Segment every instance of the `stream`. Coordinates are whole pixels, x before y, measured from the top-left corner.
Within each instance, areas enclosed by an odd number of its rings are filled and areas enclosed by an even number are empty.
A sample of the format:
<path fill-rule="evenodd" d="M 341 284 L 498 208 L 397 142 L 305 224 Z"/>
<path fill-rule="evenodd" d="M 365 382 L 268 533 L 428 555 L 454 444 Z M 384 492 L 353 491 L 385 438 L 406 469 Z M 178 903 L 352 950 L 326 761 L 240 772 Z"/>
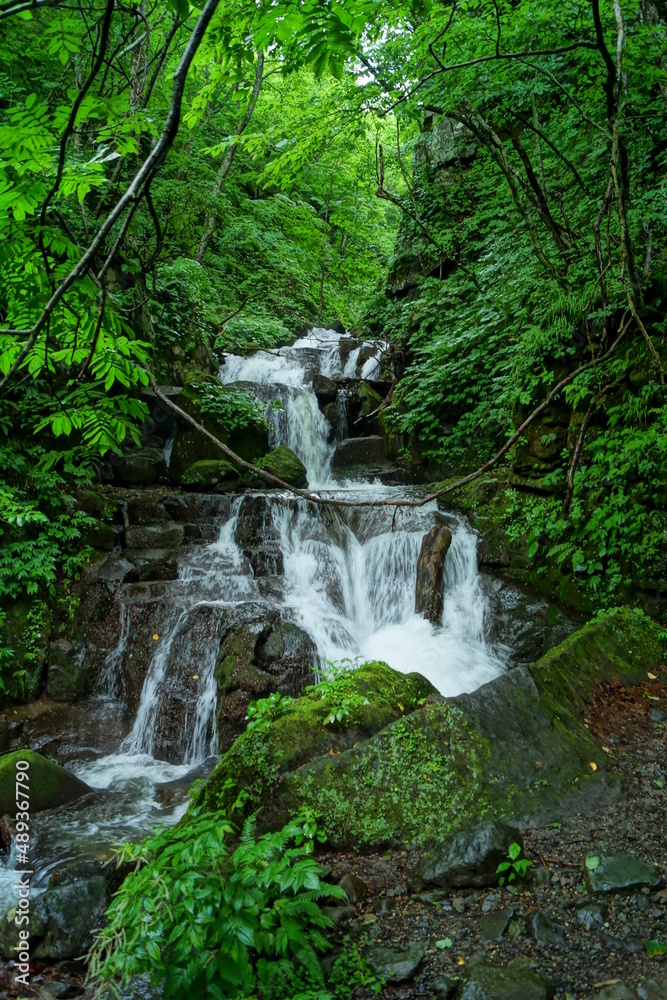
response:
<path fill-rule="evenodd" d="M 35 887 L 44 886 L 54 869 L 74 860 L 108 857 L 110 844 L 143 837 L 157 824 L 173 824 L 184 814 L 192 781 L 209 773 L 218 754 L 216 664 L 223 624 L 235 609 L 257 604 L 307 631 L 317 650 L 316 670 L 327 673 L 327 661 L 381 659 L 399 671 L 423 673 L 446 697 L 474 690 L 506 669 L 510 649 L 490 642 L 490 602 L 477 566 L 477 537 L 462 517 L 439 512 L 436 504 L 387 512 L 387 508 L 322 508 L 288 494 L 261 492 L 223 498 L 215 540 L 179 549 L 177 578 L 164 586 L 160 625 L 155 627 L 154 649 L 135 712 L 128 711 L 124 669 L 141 606 L 129 584 L 117 588 L 122 635 L 105 662 L 96 696 L 55 712 L 32 708 L 30 745 L 45 752 L 57 744 L 59 760 L 95 790 L 72 804 L 34 816 L 32 839 Z M 347 339 L 331 331 L 315 329 L 291 346 L 245 358 L 228 354 L 220 371 L 221 382 L 250 390 L 265 409 L 271 432 L 271 445 L 288 444 L 305 463 L 310 487 L 328 496 L 370 499 L 418 497 L 420 487 L 383 485 L 372 473 L 346 478 L 331 471 L 337 437 L 319 407 L 312 380 L 317 373 L 333 378 L 375 377 L 380 363 L 367 344 L 345 351 Z M 439 627 L 414 613 L 416 566 L 423 534 L 444 518 L 454 535 L 445 566 L 445 602 Z M 262 531 L 282 568 L 281 576 L 258 578 L 236 540 L 238 524 L 249 502 L 262 503 Z M 0 874 L 0 902 L 12 903 L 12 859 Z M 337 394 L 338 427 L 346 427 L 346 394 L 343 388 Z"/>

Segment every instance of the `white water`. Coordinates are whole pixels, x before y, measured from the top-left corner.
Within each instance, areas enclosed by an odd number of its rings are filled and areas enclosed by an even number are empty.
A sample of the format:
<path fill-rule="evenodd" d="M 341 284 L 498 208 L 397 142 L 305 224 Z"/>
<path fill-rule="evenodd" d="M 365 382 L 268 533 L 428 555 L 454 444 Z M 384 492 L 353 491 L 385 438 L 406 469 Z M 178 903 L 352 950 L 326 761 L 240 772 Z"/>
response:
<path fill-rule="evenodd" d="M 49 839 L 54 822 L 45 814 L 42 877 L 57 863 L 103 851 L 111 842 L 142 837 L 157 823 L 176 823 L 186 808 L 185 792 L 163 799 L 159 791 L 217 752 L 215 664 L 225 618 L 237 606 L 250 601 L 301 625 L 316 643 L 321 668 L 327 660 L 381 659 L 402 672 L 420 672 L 448 697 L 476 688 L 504 670 L 503 659 L 485 643 L 487 607 L 477 568 L 475 535 L 462 519 L 449 518 L 454 537 L 446 559 L 444 609 L 441 623 L 437 627 L 414 613 L 416 569 L 422 538 L 439 517 L 435 506 L 420 508 L 325 508 L 273 492 L 267 496 L 264 525 L 283 555 L 284 575 L 274 577 L 275 589 L 264 592 L 236 540 L 238 522 L 251 495 L 235 499 L 213 543 L 182 550 L 178 580 L 165 585 L 163 618 L 130 733 L 117 741 L 115 752 L 69 758 L 68 766 L 100 793 L 58 811 L 56 842 Z M 350 378 L 357 372 L 362 345 L 341 351 L 342 338 L 328 331 L 317 331 L 279 352 L 258 352 L 248 359 L 228 355 L 220 375 L 226 384 L 241 383 L 265 405 L 274 444 L 287 443 L 306 464 L 310 487 L 339 496 L 382 499 L 418 495 L 418 490 L 358 482 L 337 483 L 332 477 L 330 431 L 311 386 L 314 373 Z M 141 595 L 120 587 L 120 635 L 117 647 L 107 656 L 101 687 L 107 698 L 89 706 L 101 719 L 120 714 L 127 694 L 123 680 L 137 613 L 142 614 Z M 363 372 L 377 374 L 379 362 L 373 356 L 364 361 Z"/>

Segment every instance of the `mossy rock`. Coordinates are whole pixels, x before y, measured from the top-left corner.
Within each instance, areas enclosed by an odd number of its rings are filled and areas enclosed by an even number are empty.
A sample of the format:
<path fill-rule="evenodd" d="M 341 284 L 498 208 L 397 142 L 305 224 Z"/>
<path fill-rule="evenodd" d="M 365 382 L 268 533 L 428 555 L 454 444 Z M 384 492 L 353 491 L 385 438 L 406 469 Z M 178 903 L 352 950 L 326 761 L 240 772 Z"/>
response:
<path fill-rule="evenodd" d="M 281 444 L 268 454 L 254 463 L 259 467 L 270 473 L 285 482 L 297 488 L 307 487 L 308 483 L 305 466 L 291 448 L 285 445 Z M 253 477 L 261 481 L 262 485 L 266 487 L 267 483 L 259 477 Z"/>
<path fill-rule="evenodd" d="M 419 674 L 406 675 L 398 673 L 382 663 L 368 663 L 347 675 L 343 695 L 329 694 L 326 688 L 310 692 L 292 703 L 287 712 L 266 726 L 243 733 L 223 757 L 199 795 L 198 800 L 208 809 L 228 809 L 242 790 L 246 796 L 245 808 L 249 814 L 264 802 L 281 774 L 292 771 L 313 757 L 331 753 L 338 753 L 370 737 L 404 714 L 416 708 L 421 700 L 432 696 L 439 697 L 434 687 Z M 339 724 L 328 724 L 324 721 L 345 701 L 354 705 Z M 264 825 L 268 822 L 268 816 L 263 816 Z"/>
<path fill-rule="evenodd" d="M 0 815 L 8 814 L 12 816 L 17 812 L 16 804 L 17 798 L 16 785 L 17 761 L 25 761 L 29 765 L 25 772 L 28 776 L 27 786 L 30 812 L 36 812 L 58 807 L 82 796 L 91 790 L 89 786 L 63 767 L 38 753 L 27 748 L 2 755 L 0 759 Z"/>
<path fill-rule="evenodd" d="M 598 681 L 614 678 L 630 684 L 663 658 L 658 627 L 638 611 L 619 609 L 589 623 L 532 666 L 513 669 L 471 694 L 452 699 L 430 698 L 419 704 L 431 687 L 417 675 L 401 675 L 380 664 L 364 665 L 357 675 L 370 704 L 346 731 L 332 730 L 323 722 L 330 708 L 313 694 L 298 700 L 288 714 L 259 731 L 244 734 L 225 755 L 201 795 L 208 808 L 228 808 L 243 791 L 248 812 L 260 806 L 259 821 L 262 828 L 275 829 L 304 805 L 316 811 L 330 844 L 339 848 L 376 849 L 385 844 L 421 846 L 443 838 L 469 821 L 492 817 L 521 825 L 559 818 L 584 808 L 600 808 L 616 799 L 623 789 L 623 777 L 610 771 L 577 708 Z M 598 763 L 593 774 L 589 762 Z"/>
<path fill-rule="evenodd" d="M 263 419 L 246 427 L 234 429 L 230 432 L 214 415 L 202 411 L 202 392 L 224 395 L 227 391 L 214 376 L 208 376 L 194 371 L 187 377 L 182 391 L 176 401 L 178 405 L 243 459 L 253 463 L 269 451 L 269 437 L 268 426 Z M 178 423 L 171 455 L 169 470 L 170 480 L 180 482 L 183 473 L 193 465 L 203 461 L 220 461 L 222 451 L 211 441 L 184 423 Z"/>
<path fill-rule="evenodd" d="M 187 468 L 181 478 L 181 485 L 187 489 L 216 491 L 233 489 L 239 482 L 240 477 L 237 468 L 231 463 L 223 459 L 216 459 L 212 460 L 204 460 L 196 462 Z"/>

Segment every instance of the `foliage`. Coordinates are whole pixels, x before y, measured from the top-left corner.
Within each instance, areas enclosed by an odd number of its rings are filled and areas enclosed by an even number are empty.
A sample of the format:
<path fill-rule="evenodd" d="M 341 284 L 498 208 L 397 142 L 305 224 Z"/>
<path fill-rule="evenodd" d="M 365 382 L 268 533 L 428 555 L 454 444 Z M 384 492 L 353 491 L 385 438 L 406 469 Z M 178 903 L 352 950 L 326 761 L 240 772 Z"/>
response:
<path fill-rule="evenodd" d="M 521 858 L 521 846 L 515 842 L 508 847 L 507 859 L 499 864 L 496 870 L 499 875 L 499 885 L 502 886 L 506 883 L 511 883 L 518 877 L 524 879 L 533 862 L 529 859 Z"/>
<path fill-rule="evenodd" d="M 304 816 L 275 833 L 256 836 L 253 819 L 246 821 L 234 848 L 234 825 L 221 814 L 192 812 L 186 824 L 158 833 L 141 844 L 123 846 L 118 853 L 118 862 L 136 861 L 136 871 L 125 880 L 109 909 L 107 925 L 98 934 L 91 953 L 90 975 L 103 981 L 118 980 L 126 984 L 133 976 L 144 973 L 170 998 L 234 998 L 257 996 L 279 1000 L 302 995 L 324 997 L 324 979 L 318 955 L 328 946 L 322 932 L 332 924 L 317 905 L 324 897 L 344 898 L 343 890 L 323 882 L 321 869 L 311 854 L 318 832 L 312 816 Z"/>
<path fill-rule="evenodd" d="M 248 732 L 255 730 L 259 731 L 266 728 L 271 722 L 283 715 L 293 706 L 295 699 L 288 696 L 283 696 L 278 692 L 274 692 L 266 698 L 250 702 L 248 707 L 246 719 L 248 720 L 247 728 Z"/>
<path fill-rule="evenodd" d="M 369 704 L 368 699 L 354 688 L 352 681 L 352 674 L 359 667 L 361 658 L 357 657 L 354 661 L 348 658 L 344 658 L 338 661 L 325 661 L 325 679 L 320 680 L 318 684 L 309 686 L 305 689 L 307 693 L 313 692 L 318 700 L 327 702 L 328 715 L 323 719 L 323 724 L 335 727 L 348 725 L 354 722 L 357 710 Z"/>

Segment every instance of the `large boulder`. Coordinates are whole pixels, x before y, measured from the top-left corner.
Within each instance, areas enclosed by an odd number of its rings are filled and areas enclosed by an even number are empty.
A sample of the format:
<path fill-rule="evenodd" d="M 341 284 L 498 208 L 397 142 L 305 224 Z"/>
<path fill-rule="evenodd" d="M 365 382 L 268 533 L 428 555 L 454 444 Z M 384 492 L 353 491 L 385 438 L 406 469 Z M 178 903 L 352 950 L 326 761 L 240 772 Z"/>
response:
<path fill-rule="evenodd" d="M 305 466 L 291 448 L 285 445 L 281 444 L 268 454 L 255 462 L 257 467 L 265 470 L 284 482 L 297 488 L 306 488 L 308 484 Z M 259 476 L 253 476 L 253 484 L 257 479 L 262 487 L 267 488 L 267 482 Z"/>
<path fill-rule="evenodd" d="M 167 467 L 164 456 L 160 450 L 148 447 L 125 455 L 121 458 L 116 467 L 117 478 L 121 483 L 133 486 L 148 486 L 155 483 L 166 475 Z"/>
<path fill-rule="evenodd" d="M 221 752 L 229 749 L 237 736 L 245 730 L 249 703 L 276 692 L 283 696 L 295 696 L 316 680 L 314 670 L 318 660 L 317 650 L 312 640 L 303 629 L 291 622 L 283 621 L 275 613 L 268 618 L 265 612 L 260 617 L 229 630 L 221 643 L 216 666 L 216 677 L 218 689 L 218 728 Z"/>
<path fill-rule="evenodd" d="M 441 624 L 444 602 L 444 571 L 445 559 L 452 541 L 451 531 L 445 525 L 437 525 L 423 536 L 417 566 L 415 605 L 415 612 L 422 615 L 434 624 Z"/>
<path fill-rule="evenodd" d="M 243 459 L 252 463 L 269 451 L 268 425 L 260 415 L 255 419 L 230 431 L 217 413 L 223 410 L 215 404 L 224 404 L 231 392 L 237 393 L 241 390 L 224 388 L 215 377 L 192 372 L 177 399 L 178 405 Z M 177 425 L 169 466 L 169 477 L 174 482 L 179 482 L 185 470 L 198 462 L 209 460 L 216 461 L 223 457 L 218 446 L 183 421 Z"/>
<path fill-rule="evenodd" d="M 518 829 L 491 819 L 468 824 L 428 851 L 411 874 L 411 884 L 418 886 L 436 886 L 442 888 L 480 887 L 498 885 L 497 869 L 499 864 L 506 860 L 510 844 L 517 843 L 523 848 L 522 837 Z"/>
<path fill-rule="evenodd" d="M 47 695 L 51 701 L 75 702 L 92 691 L 92 677 L 84 662 L 83 649 L 64 639 L 60 639 L 49 644 L 48 659 Z"/>
<path fill-rule="evenodd" d="M 199 461 L 188 467 L 181 477 L 181 483 L 184 488 L 202 491 L 227 491 L 236 487 L 240 478 L 238 469 L 229 461 L 219 458 Z"/>
<path fill-rule="evenodd" d="M 320 373 L 316 373 L 313 378 L 313 390 L 317 396 L 318 402 L 321 408 L 336 400 L 338 390 L 338 386 L 335 381 Z"/>
<path fill-rule="evenodd" d="M 101 925 L 109 902 L 110 895 L 106 880 L 99 875 L 49 889 L 30 901 L 30 958 L 39 959 L 60 960 L 80 957 L 90 948 L 93 930 Z M 19 929 L 15 922 L 16 908 L 12 908 L 0 921 L 0 955 L 5 958 L 16 958 L 15 948 L 19 940 Z"/>
<path fill-rule="evenodd" d="M 91 790 L 89 786 L 63 767 L 29 748 L 4 754 L 0 759 L 0 815 L 15 815 L 17 811 L 17 762 L 24 762 L 29 766 L 22 771 L 29 776 L 25 786 L 28 790 L 29 809 L 32 813 L 57 807 L 80 797 Z"/>
<path fill-rule="evenodd" d="M 528 968 L 518 965 L 505 968 L 483 962 L 470 966 L 466 971 L 459 995 L 459 1000 L 553 1000 L 555 993 L 553 982 Z"/>
<path fill-rule="evenodd" d="M 332 467 L 337 470 L 360 468 L 373 468 L 386 463 L 386 457 L 384 440 L 380 435 L 347 439 L 337 444 L 332 461 Z"/>
<path fill-rule="evenodd" d="M 338 683 L 327 684 L 306 694 L 291 704 L 285 712 L 265 727 L 244 732 L 224 755 L 197 798 L 208 809 L 225 809 L 235 802 L 242 788 L 246 794 L 244 809 L 249 813 L 264 805 L 260 815 L 260 824 L 266 828 L 275 828 L 278 815 L 282 815 L 280 796 L 273 798 L 278 779 L 292 773 L 313 758 L 344 751 L 365 740 L 408 712 L 429 696 L 439 697 L 434 687 L 418 674 L 398 674 L 383 663 L 368 663 L 357 670 L 346 673 Z"/>
<path fill-rule="evenodd" d="M 517 667 L 476 691 L 453 699 L 428 697 L 430 685 L 416 674 L 406 677 L 378 664 L 363 667 L 356 676 L 369 703 L 346 729 L 338 731 L 325 724 L 322 705 L 313 694 L 300 699 L 285 716 L 269 724 L 259 739 L 251 733 L 244 734 L 222 759 L 202 795 L 207 805 L 226 807 L 245 787 L 249 810 L 260 805 L 259 824 L 273 829 L 305 805 L 317 811 L 330 844 L 337 847 L 374 849 L 386 844 L 422 846 L 445 838 L 465 823 L 493 817 L 522 826 L 608 805 L 622 793 L 623 778 L 610 769 L 578 711 L 597 682 L 615 678 L 632 684 L 662 659 L 660 628 L 639 612 L 621 608 L 589 623 L 531 667 Z M 409 697 L 404 689 L 407 682 L 413 687 Z"/>

